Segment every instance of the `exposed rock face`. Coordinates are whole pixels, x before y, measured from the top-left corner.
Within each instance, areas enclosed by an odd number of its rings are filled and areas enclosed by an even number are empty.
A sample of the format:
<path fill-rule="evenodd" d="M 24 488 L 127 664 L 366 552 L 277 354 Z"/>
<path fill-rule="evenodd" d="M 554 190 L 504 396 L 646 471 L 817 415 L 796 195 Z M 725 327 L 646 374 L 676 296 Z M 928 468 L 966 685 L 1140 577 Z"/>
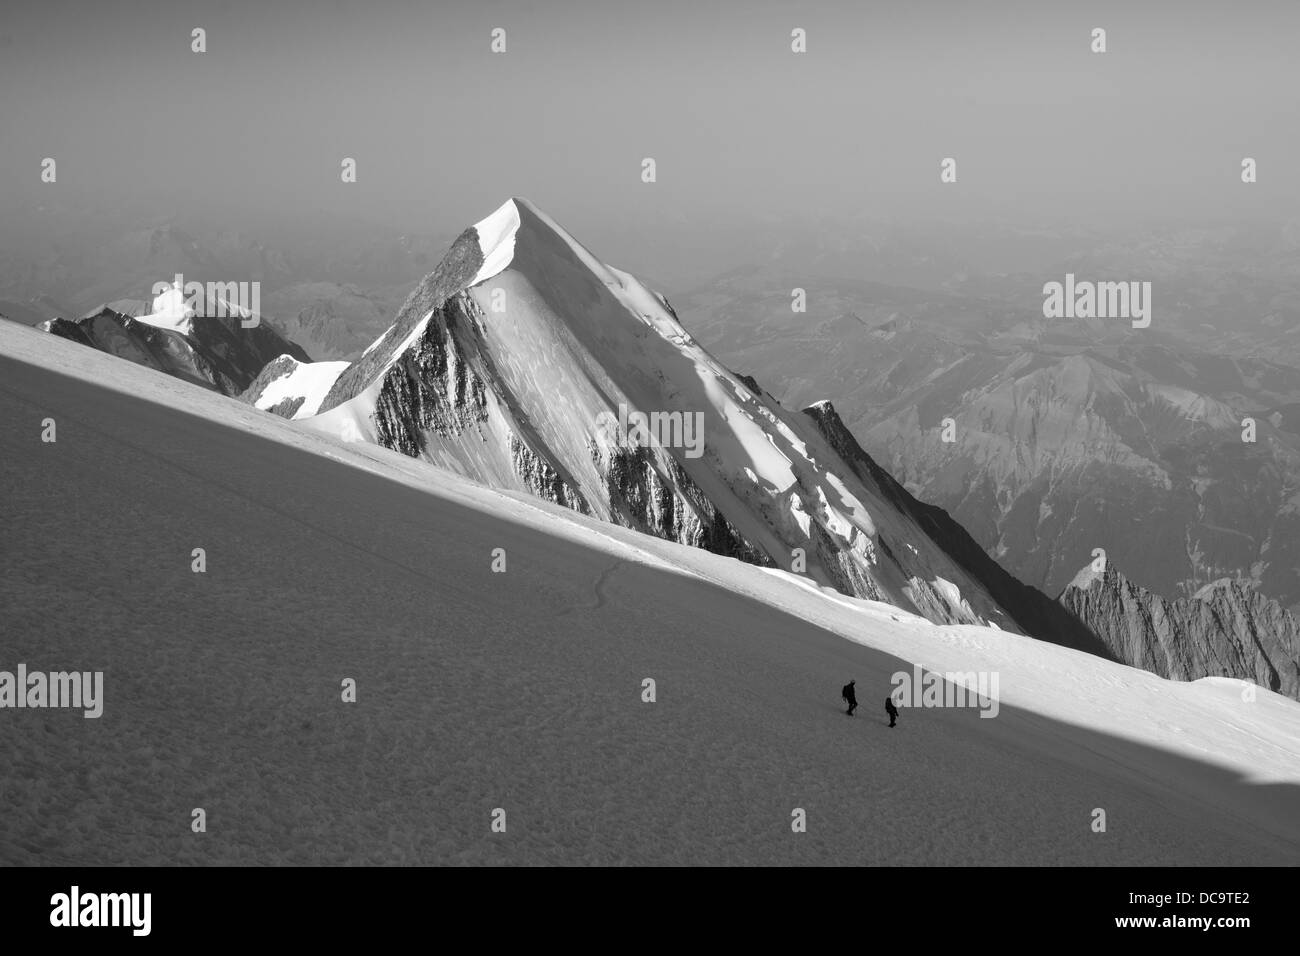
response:
<path fill-rule="evenodd" d="M 534 495 L 583 513 L 590 513 L 590 509 L 583 498 L 560 473 L 555 465 L 547 458 L 535 451 L 515 433 L 509 436 L 510 452 L 515 471 Z"/>
<path fill-rule="evenodd" d="M 1089 564 L 1061 594 L 1058 601 L 1101 638 L 1120 661 L 1176 680 L 1193 680 L 1208 676 L 1224 676 L 1248 680 L 1294 699 L 1300 699 L 1300 622 L 1280 605 L 1249 588 L 1226 579 L 1208 584 L 1191 597 L 1169 601 L 1131 582 L 1111 566 L 1098 573 Z"/>
<path fill-rule="evenodd" d="M 106 307 L 79 320 L 53 319 L 36 326 L 43 330 L 230 396 L 238 396 L 252 384 L 265 365 L 284 353 L 303 363 L 311 361 L 300 348 L 282 337 L 264 322 L 253 328 L 244 328 L 237 316 L 196 319 L 189 334 L 158 327 Z"/>
<path fill-rule="evenodd" d="M 89 318 L 77 321 L 60 318 L 55 318 L 38 323 L 35 327 L 39 329 L 90 347 L 98 347 L 87 330 L 86 325 L 91 322 Z M 151 362 L 131 359 L 139 364 L 151 364 Z"/>
<path fill-rule="evenodd" d="M 354 397 L 379 375 L 392 348 L 405 340 L 426 315 L 443 306 L 451 295 L 465 288 L 483 263 L 475 229 L 471 227 L 460 235 L 434 271 L 428 275 L 410 295 L 402 306 L 393 324 L 338 381 L 322 403 L 321 412 L 326 411 Z"/>
<path fill-rule="evenodd" d="M 763 566 L 773 566 L 771 559 L 747 540 L 733 527 L 676 461 L 670 458 L 665 462 L 668 481 L 658 472 L 659 464 L 645 448 L 604 448 L 592 441 L 593 459 L 605 474 L 608 499 L 620 523 L 647 533 Z"/>
<path fill-rule="evenodd" d="M 417 458 L 426 448 L 425 432 L 432 431 L 443 438 L 457 435 L 488 418 L 487 381 L 480 372 L 488 361 L 474 332 L 472 313 L 477 306 L 462 297 L 449 302 L 440 302 L 424 333 L 396 359 L 383 378 L 375 414 L 381 444 Z"/>
<path fill-rule="evenodd" d="M 325 401 L 329 403 L 349 394 L 349 401 L 368 389 L 374 392 L 374 407 L 369 416 L 377 443 L 412 457 L 421 457 L 500 486 L 515 488 L 586 514 L 590 506 L 565 467 L 536 436 L 525 417 L 520 417 L 508 389 L 504 387 L 482 336 L 482 308 L 455 285 L 474 261 L 464 254 L 466 240 L 477 249 L 471 230 L 469 240 L 463 235 L 441 266 L 414 292 L 393 326 L 368 354 L 342 375 Z M 408 345 L 393 352 L 385 363 L 385 344 L 410 340 Z M 426 305 L 431 307 L 423 318 L 409 322 Z M 374 377 L 365 381 L 366 366 Z"/>

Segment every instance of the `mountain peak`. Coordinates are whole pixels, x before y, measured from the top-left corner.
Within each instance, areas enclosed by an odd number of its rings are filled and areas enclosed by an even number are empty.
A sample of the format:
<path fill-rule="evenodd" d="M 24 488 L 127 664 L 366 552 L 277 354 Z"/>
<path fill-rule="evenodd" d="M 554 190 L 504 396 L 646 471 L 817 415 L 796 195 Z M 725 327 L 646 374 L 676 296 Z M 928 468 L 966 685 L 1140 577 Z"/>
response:
<path fill-rule="evenodd" d="M 612 287 L 625 287 L 627 276 L 609 268 L 558 223 L 529 200 L 513 196 L 485 218 L 476 223 L 465 232 L 474 234 L 482 262 L 474 277 L 466 285 L 467 289 L 494 277 L 513 265 L 517 271 L 526 272 L 550 268 L 557 257 L 596 275 L 605 284 Z M 515 260 L 524 249 L 528 251 L 528 259 L 534 268 Z"/>
<path fill-rule="evenodd" d="M 688 334 L 667 302 L 631 274 L 606 264 L 529 201 L 514 197 L 462 233 L 442 261 L 403 305 L 392 327 L 335 381 L 307 427 L 350 441 L 367 441 L 447 467 L 494 487 L 532 494 L 598 519 L 769 567 L 787 567 L 796 554 L 800 573 L 818 585 L 872 600 L 888 600 L 942 623 L 970 624 L 993 618 L 1014 629 L 1029 597 L 948 523 L 920 506 L 870 463 L 840 457 L 856 448 L 829 402 L 804 415 L 783 408 L 751 378 L 739 378 Z M 1032 617 L 1052 639 L 1067 643 L 1071 620 L 1044 595 L 1038 597 L 1056 621 Z"/>
<path fill-rule="evenodd" d="M 151 310 L 137 318 L 150 325 L 175 331 L 188 336 L 193 330 L 193 321 L 196 316 L 195 310 L 189 306 L 184 290 L 174 282 L 153 299 Z"/>
<path fill-rule="evenodd" d="M 515 238 L 521 224 L 520 213 L 521 206 L 532 211 L 531 203 L 513 196 L 487 217 L 474 224 L 473 228 L 479 247 L 482 263 L 469 285 L 475 285 L 498 274 L 510 264 L 514 256 Z"/>
<path fill-rule="evenodd" d="M 1108 586 L 1124 582 L 1125 580 L 1122 574 L 1107 561 L 1102 570 L 1097 570 L 1092 562 L 1085 564 L 1068 584 L 1064 590 L 1076 589 L 1086 591 L 1095 585 Z"/>
<path fill-rule="evenodd" d="M 1232 578 L 1224 577 L 1205 584 L 1194 593 L 1193 600 L 1212 600 L 1216 594 L 1221 592 L 1238 593 L 1253 593 L 1253 588 L 1244 587 Z"/>

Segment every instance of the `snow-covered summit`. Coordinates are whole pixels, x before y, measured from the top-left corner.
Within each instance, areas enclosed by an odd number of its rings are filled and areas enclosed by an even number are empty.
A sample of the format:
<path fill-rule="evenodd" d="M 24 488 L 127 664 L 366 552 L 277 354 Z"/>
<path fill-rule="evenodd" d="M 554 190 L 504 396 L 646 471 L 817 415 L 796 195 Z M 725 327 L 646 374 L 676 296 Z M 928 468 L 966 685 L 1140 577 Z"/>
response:
<path fill-rule="evenodd" d="M 175 282 L 152 300 L 152 310 L 137 317 L 138 321 L 189 336 L 193 331 L 193 321 L 196 316 L 196 311 L 188 305 L 185 293 Z"/>
<path fill-rule="evenodd" d="M 321 362 L 302 362 L 285 353 L 265 366 L 262 371 L 241 397 L 260 409 L 272 411 L 285 417 L 294 419 L 307 417 L 316 414 L 322 401 L 338 377 L 351 364 L 345 361 Z"/>
<path fill-rule="evenodd" d="M 483 262 L 469 285 L 475 285 L 496 275 L 510 264 L 514 253 L 515 236 L 520 224 L 518 200 L 512 198 L 487 217 L 475 224 L 474 228 Z"/>

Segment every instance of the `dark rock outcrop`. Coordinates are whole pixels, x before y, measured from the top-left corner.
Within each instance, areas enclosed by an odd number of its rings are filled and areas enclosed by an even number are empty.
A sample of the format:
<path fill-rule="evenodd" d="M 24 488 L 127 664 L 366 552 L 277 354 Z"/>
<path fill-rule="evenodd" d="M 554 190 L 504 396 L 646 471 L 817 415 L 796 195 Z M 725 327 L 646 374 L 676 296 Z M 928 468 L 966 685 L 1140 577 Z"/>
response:
<path fill-rule="evenodd" d="M 238 396 L 251 386 L 265 365 L 285 353 L 302 362 L 311 361 L 301 348 L 281 336 L 264 321 L 255 327 L 244 328 L 237 316 L 195 318 L 190 335 L 156 326 L 106 307 L 78 320 L 54 319 L 38 325 L 42 330 L 230 396 Z"/>
<path fill-rule="evenodd" d="M 407 338 L 426 314 L 443 306 L 452 295 L 463 290 L 474 277 L 483 262 L 476 230 L 471 226 L 460 234 L 439 264 L 410 294 L 400 309 L 393 325 L 378 342 L 339 378 L 321 405 L 321 412 L 326 411 L 354 397 L 372 382 L 390 356 L 393 348 Z"/>
<path fill-rule="evenodd" d="M 1089 565 L 1062 592 L 1058 601 L 1101 639 L 1119 661 L 1169 678 L 1187 681 L 1209 676 L 1223 676 L 1247 680 L 1294 699 L 1300 699 L 1300 621 L 1280 605 L 1249 588 L 1227 579 L 1208 584 L 1191 597 L 1170 601 L 1129 581 L 1111 565 L 1099 573 Z"/>

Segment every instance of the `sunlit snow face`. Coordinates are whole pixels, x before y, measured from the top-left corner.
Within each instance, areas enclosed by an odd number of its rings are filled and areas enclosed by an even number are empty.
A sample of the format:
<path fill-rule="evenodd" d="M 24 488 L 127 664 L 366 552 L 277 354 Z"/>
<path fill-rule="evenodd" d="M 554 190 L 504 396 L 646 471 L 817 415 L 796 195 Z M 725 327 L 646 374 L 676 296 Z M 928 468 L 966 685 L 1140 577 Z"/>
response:
<path fill-rule="evenodd" d="M 179 284 L 167 283 L 160 283 L 154 286 L 155 295 L 152 306 L 152 314 L 173 318 L 191 318 L 195 315 L 195 311 L 187 300 L 184 291 Z"/>

